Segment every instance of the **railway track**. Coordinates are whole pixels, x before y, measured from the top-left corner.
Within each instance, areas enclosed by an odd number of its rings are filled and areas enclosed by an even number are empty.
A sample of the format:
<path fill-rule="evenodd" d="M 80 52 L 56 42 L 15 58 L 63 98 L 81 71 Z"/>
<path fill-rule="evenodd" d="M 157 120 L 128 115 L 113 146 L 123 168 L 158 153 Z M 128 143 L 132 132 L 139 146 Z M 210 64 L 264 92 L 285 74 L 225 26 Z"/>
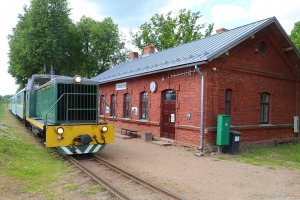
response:
<path fill-rule="evenodd" d="M 173 193 L 155 185 L 134 175 L 119 168 L 106 161 L 98 156 L 94 155 L 90 158 L 78 157 L 72 157 L 68 156 L 67 159 L 87 174 L 94 180 L 105 187 L 118 198 L 121 199 L 131 200 L 138 199 L 149 199 L 153 200 L 160 199 L 176 199 L 174 200 L 185 199 Z"/>

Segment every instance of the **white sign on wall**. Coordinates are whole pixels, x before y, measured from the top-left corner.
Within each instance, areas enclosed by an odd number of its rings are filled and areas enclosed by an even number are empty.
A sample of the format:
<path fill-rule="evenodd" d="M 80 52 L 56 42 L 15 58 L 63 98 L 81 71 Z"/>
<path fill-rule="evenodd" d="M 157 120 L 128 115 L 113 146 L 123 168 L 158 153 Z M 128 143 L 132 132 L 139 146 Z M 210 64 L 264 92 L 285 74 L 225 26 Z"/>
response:
<path fill-rule="evenodd" d="M 138 113 L 138 109 L 139 108 L 135 107 L 130 108 L 132 109 L 132 115 L 137 115 Z"/>
<path fill-rule="evenodd" d="M 125 90 L 127 87 L 127 82 L 122 82 L 124 83 L 120 83 L 116 84 L 116 90 Z"/>

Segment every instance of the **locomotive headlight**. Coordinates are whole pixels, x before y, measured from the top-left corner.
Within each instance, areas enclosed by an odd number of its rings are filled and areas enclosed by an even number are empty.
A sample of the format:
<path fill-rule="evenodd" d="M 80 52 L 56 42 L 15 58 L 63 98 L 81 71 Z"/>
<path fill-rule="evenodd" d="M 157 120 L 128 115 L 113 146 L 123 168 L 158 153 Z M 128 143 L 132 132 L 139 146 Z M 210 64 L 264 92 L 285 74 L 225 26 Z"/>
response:
<path fill-rule="evenodd" d="M 57 131 L 57 133 L 61 135 L 62 133 L 63 135 L 64 129 L 62 127 L 58 127 L 56 131 Z"/>
<path fill-rule="evenodd" d="M 102 133 L 104 133 L 108 131 L 108 127 L 107 126 L 103 126 L 101 129 Z"/>
<path fill-rule="evenodd" d="M 81 83 L 82 79 L 82 77 L 78 75 L 77 74 L 74 78 L 74 82 L 77 83 Z"/>

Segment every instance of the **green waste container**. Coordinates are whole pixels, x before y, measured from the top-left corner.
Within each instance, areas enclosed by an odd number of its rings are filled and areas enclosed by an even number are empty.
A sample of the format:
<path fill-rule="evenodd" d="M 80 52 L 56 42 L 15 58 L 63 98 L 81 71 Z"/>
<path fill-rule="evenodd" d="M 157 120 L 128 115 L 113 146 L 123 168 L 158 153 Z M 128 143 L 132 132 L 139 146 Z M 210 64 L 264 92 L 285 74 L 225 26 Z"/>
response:
<path fill-rule="evenodd" d="M 220 146 L 224 146 L 229 145 L 229 141 L 230 125 L 230 116 L 226 115 L 218 115 L 217 122 L 217 130 L 216 145 Z"/>

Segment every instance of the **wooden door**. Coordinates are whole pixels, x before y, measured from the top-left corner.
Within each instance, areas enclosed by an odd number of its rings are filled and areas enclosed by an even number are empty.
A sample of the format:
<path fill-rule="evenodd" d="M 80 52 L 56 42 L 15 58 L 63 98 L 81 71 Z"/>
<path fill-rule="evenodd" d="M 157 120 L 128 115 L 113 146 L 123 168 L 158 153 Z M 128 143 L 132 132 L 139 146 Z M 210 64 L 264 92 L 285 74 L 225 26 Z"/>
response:
<path fill-rule="evenodd" d="M 162 118 L 161 137 L 162 137 L 170 139 L 175 140 L 175 130 L 176 110 L 176 91 L 174 90 L 168 90 L 163 93 L 162 104 Z"/>

